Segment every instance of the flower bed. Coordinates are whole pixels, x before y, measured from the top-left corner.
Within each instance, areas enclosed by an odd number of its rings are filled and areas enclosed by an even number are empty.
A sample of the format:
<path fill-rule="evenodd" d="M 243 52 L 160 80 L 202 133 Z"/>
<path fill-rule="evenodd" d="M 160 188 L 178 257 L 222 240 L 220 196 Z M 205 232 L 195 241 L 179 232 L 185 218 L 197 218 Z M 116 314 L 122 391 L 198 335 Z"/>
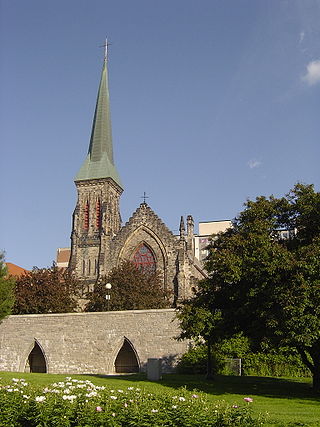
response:
<path fill-rule="evenodd" d="M 88 380 L 79 380 L 67 377 L 65 381 L 54 383 L 48 387 L 42 388 L 36 388 L 29 385 L 25 380 L 13 378 L 10 384 L 0 384 L 0 426 L 55 426 L 59 427 L 82 426 L 92 427 L 97 426 L 153 426 L 179 426 L 184 427 L 193 426 L 210 427 L 239 426 L 254 427 L 263 425 L 262 417 L 254 418 L 251 411 L 252 398 L 245 398 L 242 405 L 227 405 L 224 401 L 208 402 L 205 394 L 188 392 L 184 389 L 161 393 L 151 393 L 136 387 L 115 390 L 104 386 L 97 386 Z"/>

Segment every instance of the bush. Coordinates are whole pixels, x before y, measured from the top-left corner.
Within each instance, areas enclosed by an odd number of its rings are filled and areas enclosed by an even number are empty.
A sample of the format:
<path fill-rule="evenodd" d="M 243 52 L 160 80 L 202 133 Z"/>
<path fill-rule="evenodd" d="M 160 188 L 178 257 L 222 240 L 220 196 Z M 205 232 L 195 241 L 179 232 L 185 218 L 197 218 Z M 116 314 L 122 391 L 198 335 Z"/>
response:
<path fill-rule="evenodd" d="M 207 371 L 207 347 L 202 344 L 201 345 L 197 345 L 191 348 L 182 356 L 177 365 L 177 372 L 183 374 L 205 374 Z M 218 354 L 214 353 L 212 356 L 213 368 L 213 373 L 216 374 L 220 372 L 223 368 L 224 362 Z"/>
<path fill-rule="evenodd" d="M 247 355 L 242 361 L 242 369 L 244 375 L 266 376 L 281 377 L 310 377 L 312 372 L 303 364 L 298 355 L 294 354 L 286 354 L 281 352 L 281 349 L 279 353 L 252 353 Z"/>
<path fill-rule="evenodd" d="M 212 347 L 214 372 L 215 374 L 230 375 L 236 374 L 231 365 L 230 359 L 240 358 L 242 366 L 242 375 L 266 376 L 281 377 L 310 377 L 312 372 L 303 364 L 298 354 L 292 349 L 282 347 L 276 351 L 266 346 L 262 352 L 252 352 L 250 349 L 250 342 L 243 334 L 239 334 Z M 204 344 L 194 346 L 186 353 L 181 358 L 177 366 L 178 373 L 188 374 L 205 374 L 207 365 L 207 350 Z"/>
<path fill-rule="evenodd" d="M 126 426 L 140 426 L 147 427 L 151 426 L 216 427 L 254 427 L 264 425 L 261 417 L 253 418 L 249 402 L 246 406 L 228 405 L 223 401 L 209 402 L 204 394 L 200 393 L 194 394 L 183 389 L 158 394 L 148 393 L 136 387 L 129 387 L 124 390 L 111 390 L 105 387 L 99 387 L 88 381 L 73 379 L 67 376 L 66 381 L 55 383 L 43 389 L 33 389 L 22 379 L 12 379 L 12 384 L 0 386 L 0 401 L 1 405 L 0 420 L 0 425 L 37 427 L 35 426 L 80 427 L 111 426 L 115 427 Z"/>

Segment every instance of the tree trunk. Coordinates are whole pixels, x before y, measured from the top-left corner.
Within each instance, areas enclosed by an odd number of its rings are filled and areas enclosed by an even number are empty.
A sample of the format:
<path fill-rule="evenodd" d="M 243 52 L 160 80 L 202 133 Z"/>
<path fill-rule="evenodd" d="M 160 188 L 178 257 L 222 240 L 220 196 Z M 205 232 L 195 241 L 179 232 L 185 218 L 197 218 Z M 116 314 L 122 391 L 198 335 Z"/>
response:
<path fill-rule="evenodd" d="M 313 389 L 316 393 L 320 393 L 320 368 L 319 366 L 317 370 L 315 367 L 313 374 Z"/>
<path fill-rule="evenodd" d="M 314 362 L 314 366 L 312 371 L 313 377 L 313 389 L 316 393 L 320 393 L 320 364 L 319 357 L 318 355 L 317 360 L 313 360 Z"/>
<path fill-rule="evenodd" d="M 213 367 L 212 360 L 211 345 L 211 341 L 209 338 L 207 341 L 207 370 L 206 379 L 211 380 L 213 379 Z"/>

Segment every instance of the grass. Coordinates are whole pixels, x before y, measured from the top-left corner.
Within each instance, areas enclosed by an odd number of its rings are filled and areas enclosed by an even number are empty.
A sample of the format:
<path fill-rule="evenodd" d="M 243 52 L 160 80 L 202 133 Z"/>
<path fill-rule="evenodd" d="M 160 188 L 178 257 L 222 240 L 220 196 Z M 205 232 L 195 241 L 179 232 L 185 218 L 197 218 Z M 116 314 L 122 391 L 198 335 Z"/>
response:
<path fill-rule="evenodd" d="M 177 389 L 184 386 L 187 390 L 198 390 L 207 393 L 210 399 L 223 400 L 233 404 L 242 403 L 244 397 L 248 396 L 254 399 L 252 406 L 255 413 L 269 413 L 268 427 L 297 426 L 320 427 L 320 396 L 314 394 L 311 388 L 311 379 L 297 379 L 262 377 L 252 377 L 218 376 L 212 381 L 206 381 L 203 376 L 193 375 L 164 375 L 162 380 L 156 383 L 148 381 L 142 373 L 136 375 L 109 376 L 97 375 L 72 375 L 73 378 L 88 379 L 97 385 L 106 385 L 116 388 L 126 387 L 131 384 L 158 393 L 165 389 Z M 36 374 L 1 372 L 0 376 L 4 382 L 9 381 L 14 377 L 19 378 L 24 378 L 31 384 L 42 386 L 65 379 L 66 375 L 46 374 Z"/>

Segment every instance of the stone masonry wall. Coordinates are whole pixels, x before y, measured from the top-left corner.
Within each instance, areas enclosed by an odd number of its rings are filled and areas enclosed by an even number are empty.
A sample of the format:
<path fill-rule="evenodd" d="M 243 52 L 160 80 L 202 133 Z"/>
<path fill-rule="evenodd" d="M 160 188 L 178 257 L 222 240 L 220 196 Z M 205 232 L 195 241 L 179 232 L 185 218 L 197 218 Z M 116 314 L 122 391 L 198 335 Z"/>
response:
<path fill-rule="evenodd" d="M 140 366 L 141 371 L 145 371 L 148 358 L 164 358 L 164 372 L 171 371 L 178 357 L 187 350 L 188 342 L 179 342 L 173 338 L 179 334 L 179 327 L 173 309 L 145 310 L 110 312 L 30 315 L 12 315 L 0 322 L 0 370 L 24 372 L 28 357 L 36 341 L 42 349 L 47 363 L 47 372 L 52 373 L 80 374 L 81 373 L 110 374 L 115 372 L 114 364 L 118 353 L 123 344 L 125 338 L 131 343 L 136 353 Z"/>

